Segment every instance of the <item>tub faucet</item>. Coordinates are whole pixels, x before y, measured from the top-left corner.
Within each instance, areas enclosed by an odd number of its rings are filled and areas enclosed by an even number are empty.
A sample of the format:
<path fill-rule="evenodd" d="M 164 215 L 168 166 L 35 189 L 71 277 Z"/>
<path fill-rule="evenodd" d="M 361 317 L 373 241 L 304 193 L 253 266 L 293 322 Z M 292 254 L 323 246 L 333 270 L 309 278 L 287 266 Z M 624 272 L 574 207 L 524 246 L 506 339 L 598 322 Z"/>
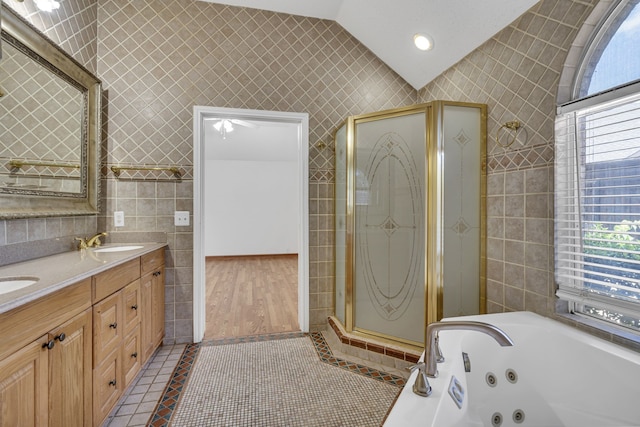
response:
<path fill-rule="evenodd" d="M 427 326 L 426 336 L 425 361 L 425 373 L 428 377 L 437 378 L 437 372 L 438 352 L 442 358 L 438 343 L 438 333 L 442 330 L 468 330 L 482 332 L 492 337 L 502 346 L 513 346 L 513 342 L 506 333 L 499 328 L 493 325 L 487 323 L 474 321 L 447 321 L 432 323 Z"/>

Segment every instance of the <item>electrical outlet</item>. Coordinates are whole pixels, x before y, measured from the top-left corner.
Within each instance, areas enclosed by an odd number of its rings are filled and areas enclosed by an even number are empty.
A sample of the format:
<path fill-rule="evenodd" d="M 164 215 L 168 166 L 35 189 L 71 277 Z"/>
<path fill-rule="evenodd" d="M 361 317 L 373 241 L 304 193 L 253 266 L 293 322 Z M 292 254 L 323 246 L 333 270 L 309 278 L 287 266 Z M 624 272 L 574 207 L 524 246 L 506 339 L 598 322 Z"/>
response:
<path fill-rule="evenodd" d="M 117 227 L 124 227 L 125 223 L 124 220 L 125 222 L 124 212 L 122 211 L 115 211 L 114 214 L 114 226 Z"/>
<path fill-rule="evenodd" d="M 174 222 L 175 226 L 189 226 L 189 216 L 190 212 L 188 211 L 175 211 L 175 213 Z"/>

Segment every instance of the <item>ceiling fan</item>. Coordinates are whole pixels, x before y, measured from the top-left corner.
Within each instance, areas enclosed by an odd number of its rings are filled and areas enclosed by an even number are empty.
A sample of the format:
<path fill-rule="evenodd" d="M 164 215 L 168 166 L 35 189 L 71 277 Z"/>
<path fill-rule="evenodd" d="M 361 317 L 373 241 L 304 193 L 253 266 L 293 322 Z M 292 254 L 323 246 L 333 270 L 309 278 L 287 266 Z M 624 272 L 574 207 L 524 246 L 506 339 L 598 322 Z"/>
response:
<path fill-rule="evenodd" d="M 205 118 L 205 120 L 210 120 L 215 121 L 213 125 L 214 129 L 220 133 L 223 139 L 226 139 L 226 134 L 234 131 L 234 125 L 250 128 L 257 128 L 258 126 L 250 122 L 243 120 L 237 119 L 215 118 Z"/>

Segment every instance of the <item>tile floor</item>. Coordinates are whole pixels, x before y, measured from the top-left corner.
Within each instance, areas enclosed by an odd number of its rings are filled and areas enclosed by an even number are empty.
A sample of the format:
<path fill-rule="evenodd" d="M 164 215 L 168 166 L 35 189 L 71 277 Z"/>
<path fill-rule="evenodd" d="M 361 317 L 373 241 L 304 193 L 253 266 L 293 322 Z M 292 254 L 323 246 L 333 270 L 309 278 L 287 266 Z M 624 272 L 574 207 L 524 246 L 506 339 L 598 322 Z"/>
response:
<path fill-rule="evenodd" d="M 160 347 L 141 371 L 126 392 L 104 423 L 102 427 L 123 427 L 146 426 L 157 405 L 170 378 L 185 349 L 185 345 L 176 345 L 174 346 L 164 346 Z"/>
<path fill-rule="evenodd" d="M 166 412 L 168 408 L 160 408 L 158 405 L 164 397 L 169 402 L 169 396 L 163 396 L 164 391 L 172 376 L 176 367 L 180 362 L 184 364 L 187 359 L 181 360 L 186 355 L 185 351 L 186 345 L 161 346 L 141 371 L 103 424 L 103 427 L 123 427 L 146 426 L 151 420 L 152 415 L 159 416 L 159 408 Z M 327 345 L 322 333 L 311 334 L 314 339 L 318 356 L 326 363 L 384 381 L 389 382 L 401 387 L 409 373 L 404 370 L 391 368 L 337 352 L 333 352 Z M 221 345 L 229 343 L 249 342 L 267 340 L 278 338 L 287 337 L 287 334 L 276 334 L 272 337 L 268 336 L 261 336 L 209 341 L 203 345 Z M 390 373 L 392 378 L 383 378 L 375 371 L 379 370 Z M 171 404 L 168 411 L 172 413 L 175 405 Z M 166 425 L 166 421 L 156 420 L 161 425 Z M 182 387 L 178 386 L 177 394 L 180 394 Z M 300 333 L 294 333 L 290 336 L 305 335 Z M 198 353 L 195 346 L 192 353 Z"/>
<path fill-rule="evenodd" d="M 189 376 L 188 386 L 183 389 L 180 401 L 171 419 L 172 425 L 186 427 L 220 426 L 259 427 L 299 426 L 310 427 L 345 426 L 378 427 L 400 391 L 405 379 L 335 358 L 319 332 L 292 338 L 277 338 L 222 345 L 201 345 L 194 365 Z M 158 423 L 158 427 L 165 427 L 166 423 Z"/>

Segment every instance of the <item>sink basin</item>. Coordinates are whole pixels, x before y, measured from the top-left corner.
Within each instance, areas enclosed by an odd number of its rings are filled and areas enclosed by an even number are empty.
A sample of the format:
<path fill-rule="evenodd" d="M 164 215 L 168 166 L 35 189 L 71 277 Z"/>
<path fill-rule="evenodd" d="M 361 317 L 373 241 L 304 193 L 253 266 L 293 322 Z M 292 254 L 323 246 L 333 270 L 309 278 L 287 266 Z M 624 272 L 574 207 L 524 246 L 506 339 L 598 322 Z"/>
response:
<path fill-rule="evenodd" d="M 99 248 L 94 250 L 94 252 L 106 253 L 111 252 L 118 252 L 129 251 L 143 248 L 143 246 L 141 245 L 131 245 L 127 246 L 116 246 Z"/>
<path fill-rule="evenodd" d="M 38 282 L 39 278 L 37 277 L 5 277 L 0 279 L 0 294 L 8 293 L 14 291 L 27 287 L 34 284 Z"/>

